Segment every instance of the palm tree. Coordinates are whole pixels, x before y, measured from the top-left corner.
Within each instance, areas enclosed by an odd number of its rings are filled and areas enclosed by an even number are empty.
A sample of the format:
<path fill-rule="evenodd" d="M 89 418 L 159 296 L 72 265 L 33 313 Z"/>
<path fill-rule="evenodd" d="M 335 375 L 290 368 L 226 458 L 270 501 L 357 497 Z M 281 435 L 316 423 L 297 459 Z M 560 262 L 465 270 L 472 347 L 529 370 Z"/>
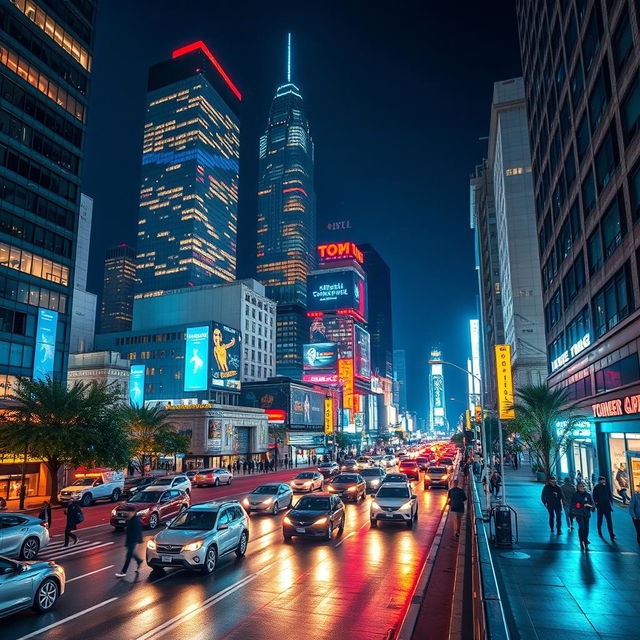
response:
<path fill-rule="evenodd" d="M 541 472 L 545 474 L 546 480 L 551 476 L 559 461 L 560 456 L 566 449 L 573 431 L 579 421 L 585 418 L 577 413 L 576 406 L 568 401 L 566 389 L 551 389 L 544 383 L 523 386 L 515 392 L 514 406 L 516 417 L 510 424 L 512 431 L 518 434 L 528 447 Z"/>

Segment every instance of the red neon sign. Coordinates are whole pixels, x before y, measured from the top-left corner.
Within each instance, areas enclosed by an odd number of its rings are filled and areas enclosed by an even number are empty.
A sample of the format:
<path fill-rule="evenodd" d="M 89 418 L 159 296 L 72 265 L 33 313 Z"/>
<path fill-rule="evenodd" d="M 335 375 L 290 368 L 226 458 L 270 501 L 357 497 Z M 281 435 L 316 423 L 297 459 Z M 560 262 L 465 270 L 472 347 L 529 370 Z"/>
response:
<path fill-rule="evenodd" d="M 312 318 L 322 318 L 324 315 L 324 313 L 320 311 L 308 311 L 307 313 L 307 317 Z"/>
<path fill-rule="evenodd" d="M 286 411 L 278 409 L 264 409 L 265 413 L 267 414 L 268 422 L 281 422 L 279 423 L 285 422 L 286 418 Z"/>
<path fill-rule="evenodd" d="M 289 188 L 283 189 L 283 193 L 299 192 L 303 194 L 308 197 L 308 195 L 306 191 L 302 188 L 298 187 L 293 187 Z"/>
<path fill-rule="evenodd" d="M 340 243 L 330 243 L 317 246 L 317 250 L 321 260 L 323 261 L 349 259 L 353 259 L 362 264 L 364 261 L 364 256 L 362 251 L 352 242 L 342 242 Z"/>
<path fill-rule="evenodd" d="M 177 49 L 172 52 L 172 58 L 174 59 L 181 56 L 196 50 L 200 49 L 212 63 L 236 97 L 240 100 L 243 99 L 240 92 L 210 51 L 203 41 L 198 41 L 178 49 Z"/>

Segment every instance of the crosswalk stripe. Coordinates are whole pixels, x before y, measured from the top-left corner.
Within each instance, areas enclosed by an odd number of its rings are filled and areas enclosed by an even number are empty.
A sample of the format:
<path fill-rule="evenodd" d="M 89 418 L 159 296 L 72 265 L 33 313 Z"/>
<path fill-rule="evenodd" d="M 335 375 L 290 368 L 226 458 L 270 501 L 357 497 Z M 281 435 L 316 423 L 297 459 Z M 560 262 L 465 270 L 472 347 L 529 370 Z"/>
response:
<path fill-rule="evenodd" d="M 42 559 L 52 559 L 57 560 L 65 558 L 82 553 L 86 551 L 90 551 L 103 548 L 114 544 L 114 542 L 105 542 L 107 543 L 95 544 L 90 546 L 86 546 L 82 548 L 75 550 L 71 550 L 67 552 L 61 553 L 56 553 L 55 551 L 50 554 L 43 554 L 39 557 Z"/>

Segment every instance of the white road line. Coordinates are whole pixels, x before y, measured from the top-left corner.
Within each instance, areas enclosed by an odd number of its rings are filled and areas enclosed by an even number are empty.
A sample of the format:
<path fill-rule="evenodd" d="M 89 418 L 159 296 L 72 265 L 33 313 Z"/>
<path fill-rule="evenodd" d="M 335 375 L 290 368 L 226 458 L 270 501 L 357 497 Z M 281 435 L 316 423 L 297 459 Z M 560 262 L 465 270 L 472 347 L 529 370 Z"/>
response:
<path fill-rule="evenodd" d="M 59 542 L 55 542 L 50 544 L 45 547 L 47 550 L 64 548 L 63 540 Z M 98 542 L 97 540 L 79 540 L 76 545 L 68 545 L 71 546 L 76 546 L 74 547 L 84 546 Z"/>
<path fill-rule="evenodd" d="M 343 544 L 346 540 L 356 534 L 354 533 L 356 532 L 351 532 L 345 536 L 333 546 L 336 548 Z"/>
<path fill-rule="evenodd" d="M 114 565 L 110 565 L 99 569 L 95 570 L 85 574 L 68 579 L 66 581 L 67 585 L 69 583 L 92 575 L 109 569 L 114 567 Z"/>
<path fill-rule="evenodd" d="M 91 612 L 92 611 L 104 606 L 118 599 L 117 596 L 109 599 L 74 614 L 65 618 L 40 629 L 18 638 L 16 640 L 27 640 L 39 635 L 79 617 Z"/>
<path fill-rule="evenodd" d="M 83 527 L 79 529 L 76 530 L 78 531 L 85 531 L 91 529 L 97 528 L 99 527 L 110 526 L 109 522 L 101 524 L 93 525 L 87 527 Z M 60 537 L 64 536 L 64 532 L 59 534 L 55 534 L 51 537 Z"/>
<path fill-rule="evenodd" d="M 42 559 L 53 559 L 57 560 L 65 558 L 82 553 L 86 551 L 90 551 L 106 547 L 114 544 L 114 542 L 106 542 L 108 543 L 97 544 L 81 548 L 77 550 L 59 554 L 54 553 L 46 556 L 42 556 Z"/>

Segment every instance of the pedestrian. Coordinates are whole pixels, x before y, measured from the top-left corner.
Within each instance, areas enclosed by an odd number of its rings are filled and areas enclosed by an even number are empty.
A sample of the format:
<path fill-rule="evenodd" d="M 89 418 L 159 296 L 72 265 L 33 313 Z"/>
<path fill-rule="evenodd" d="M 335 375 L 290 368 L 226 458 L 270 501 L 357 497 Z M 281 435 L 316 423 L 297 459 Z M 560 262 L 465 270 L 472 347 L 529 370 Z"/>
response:
<path fill-rule="evenodd" d="M 603 518 L 606 519 L 609 535 L 612 543 L 616 537 L 613 531 L 612 518 L 612 505 L 613 499 L 610 488 L 606 485 L 606 480 L 604 476 L 599 476 L 597 485 L 593 488 L 593 498 L 597 513 L 597 523 L 598 535 L 602 538 L 602 524 Z"/>
<path fill-rule="evenodd" d="M 519 465 L 519 457 L 518 452 L 514 452 L 513 462 L 514 464 L 514 470 L 517 470 Z"/>
<path fill-rule="evenodd" d="M 567 527 L 571 530 L 573 530 L 573 517 L 571 514 L 571 505 L 573 496 L 576 490 L 575 487 L 571 481 L 570 477 L 566 476 L 563 483 L 560 487 L 562 494 L 562 503 L 567 523 Z"/>
<path fill-rule="evenodd" d="M 49 530 L 51 528 L 52 516 L 51 507 L 49 502 L 46 499 L 39 513 L 39 520 L 40 518 Z"/>
<path fill-rule="evenodd" d="M 618 494 L 622 499 L 624 506 L 629 502 L 628 489 L 629 484 L 628 479 L 628 474 L 624 463 L 620 463 L 618 470 L 617 470 L 615 478 L 618 485 Z"/>
<path fill-rule="evenodd" d="M 575 473 L 574 479 L 574 483 L 577 487 L 580 482 L 584 483 L 584 479 L 581 470 L 577 469 Z"/>
<path fill-rule="evenodd" d="M 143 536 L 142 525 L 138 516 L 134 513 L 127 523 L 125 540 L 126 556 L 124 564 L 121 572 L 115 574 L 118 578 L 125 577 L 132 557 L 137 562 L 136 573 L 138 573 L 143 562 L 141 558 L 135 553 L 137 545 L 143 542 Z"/>
<path fill-rule="evenodd" d="M 73 541 L 74 545 L 78 542 L 78 537 L 72 532 L 77 529 L 77 525 L 84 520 L 84 516 L 78 502 L 73 501 L 68 504 L 66 514 L 65 537 L 64 548 L 68 547 L 70 537 Z"/>
<path fill-rule="evenodd" d="M 456 537 L 459 537 L 462 519 L 464 514 L 465 506 L 464 504 L 467 498 L 463 489 L 458 486 L 459 482 L 458 479 L 453 479 L 453 487 L 448 492 L 447 504 L 450 504 L 450 510 L 455 516 L 455 531 Z"/>
<path fill-rule="evenodd" d="M 246 459 L 243 462 L 243 473 L 246 474 L 247 472 L 248 465 Z"/>
<path fill-rule="evenodd" d="M 629 503 L 629 514 L 632 519 L 636 532 L 638 545 L 640 546 L 640 492 L 637 491 L 633 493 Z"/>
<path fill-rule="evenodd" d="M 561 534 L 562 510 L 562 492 L 560 488 L 557 484 L 555 476 L 551 476 L 543 488 L 541 497 L 542 501 L 548 512 L 549 516 L 549 524 L 552 535 L 554 531 L 554 515 L 557 534 Z"/>
<path fill-rule="evenodd" d="M 588 546 L 590 542 L 588 538 L 589 534 L 589 520 L 592 512 L 595 507 L 592 496 L 587 491 L 584 481 L 577 483 L 577 489 L 572 499 L 572 513 L 578 525 L 578 533 L 581 550 L 588 551 Z"/>

